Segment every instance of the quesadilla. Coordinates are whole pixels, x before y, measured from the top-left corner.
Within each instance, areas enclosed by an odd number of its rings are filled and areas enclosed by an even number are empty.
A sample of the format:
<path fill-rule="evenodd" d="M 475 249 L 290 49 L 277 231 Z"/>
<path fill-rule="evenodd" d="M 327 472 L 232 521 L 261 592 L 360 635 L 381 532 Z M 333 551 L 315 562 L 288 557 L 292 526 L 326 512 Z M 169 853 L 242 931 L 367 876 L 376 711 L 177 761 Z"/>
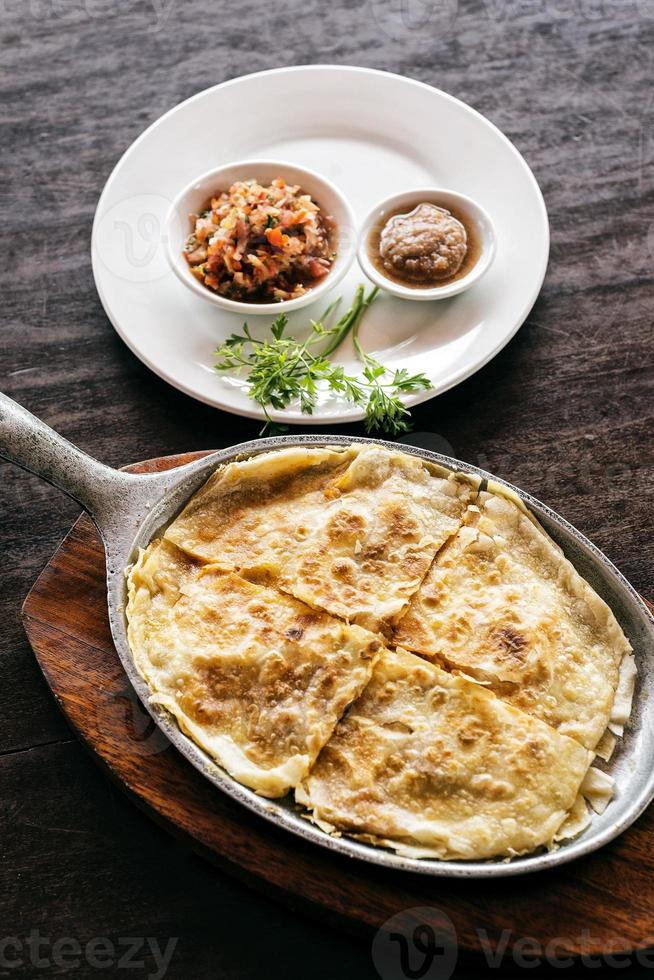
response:
<path fill-rule="evenodd" d="M 305 775 L 345 709 L 365 686 L 382 645 L 378 637 L 311 609 L 301 602 L 208 564 L 196 562 L 167 541 L 155 541 L 141 554 L 129 577 L 129 639 L 138 669 L 153 691 L 151 700 L 170 711 L 187 734 L 237 780 L 265 796 L 282 796 Z"/>
<path fill-rule="evenodd" d="M 635 671 L 631 647 L 613 614 L 515 495 L 493 484 L 480 492 L 478 480 L 378 444 L 342 447 L 289 447 L 220 466 L 159 539 L 152 542 L 128 572 L 128 638 L 137 668 L 151 689 L 151 702 L 172 714 L 185 734 L 240 783 L 269 798 L 293 791 L 305 814 L 328 833 L 343 834 L 411 856 L 462 860 L 509 859 L 580 833 L 591 819 L 589 808 L 601 813 L 614 791 L 610 775 L 591 765 L 596 754 L 606 759 L 629 718 Z"/>
<path fill-rule="evenodd" d="M 443 547 L 395 631 L 394 642 L 450 668 L 465 672 L 487 686 L 510 704 L 540 719 L 590 749 L 595 748 L 609 724 L 623 658 L 629 658 L 631 648 L 610 609 L 579 574 L 531 515 L 503 496 L 484 492 L 469 510 L 463 526 Z"/>
<path fill-rule="evenodd" d="M 517 855 L 552 843 L 574 805 L 593 755 L 576 742 L 510 706 L 465 677 L 453 675 L 406 652 L 382 652 L 367 688 L 337 727 L 306 780 L 296 789 L 296 799 L 312 811 L 313 819 L 328 831 L 346 832 L 404 853 L 451 859 L 477 859 Z"/>
<path fill-rule="evenodd" d="M 383 629 L 401 614 L 419 585 L 438 549 L 459 526 L 466 506 L 474 492 L 471 481 L 409 455 L 374 446 L 341 450 L 321 449 L 290 449 L 234 463 L 218 471 L 166 531 L 165 538 L 192 555 L 250 576 L 260 576 L 308 604 L 373 630 Z"/>

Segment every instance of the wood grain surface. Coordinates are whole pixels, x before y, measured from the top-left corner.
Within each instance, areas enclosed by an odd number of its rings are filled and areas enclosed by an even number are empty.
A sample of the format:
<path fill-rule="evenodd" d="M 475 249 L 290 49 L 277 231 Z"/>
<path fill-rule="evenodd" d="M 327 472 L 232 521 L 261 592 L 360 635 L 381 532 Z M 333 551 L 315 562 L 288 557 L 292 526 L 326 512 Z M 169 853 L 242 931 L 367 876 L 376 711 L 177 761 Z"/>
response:
<path fill-rule="evenodd" d="M 654 827 L 654 810 L 650 809 L 626 834 L 597 853 L 569 866 L 525 879 L 465 881 L 440 880 L 382 869 L 331 853 L 272 826 L 211 786 L 167 741 L 138 702 L 113 647 L 106 608 L 106 581 L 103 546 L 90 518 L 81 516 L 29 592 L 23 611 L 26 632 L 47 681 L 71 725 L 116 780 L 160 822 L 222 868 L 244 876 L 269 893 L 293 904 L 301 900 L 306 910 L 356 930 L 373 932 L 402 909 L 433 908 L 421 917 L 436 930 L 446 914 L 460 953 L 480 953 L 483 940 L 496 949 L 506 934 L 509 953 L 518 937 L 528 936 L 543 949 L 555 937 L 560 954 L 592 955 L 630 951 L 650 943 L 651 910 L 654 905 L 654 856 L 650 844 Z M 161 459 L 139 470 L 159 469 L 192 461 L 191 455 Z M 414 924 L 409 916 L 403 925 L 410 938 Z"/>
<path fill-rule="evenodd" d="M 89 452 L 112 465 L 191 449 L 220 448 L 257 435 L 257 423 L 221 414 L 174 391 L 137 361 L 113 332 L 96 293 L 90 267 L 90 233 L 95 205 L 112 166 L 139 132 L 167 109 L 202 88 L 249 71 L 289 64 L 337 62 L 397 71 L 433 84 L 470 103 L 503 129 L 525 156 L 543 189 L 552 227 L 552 258 L 541 296 L 524 326 L 504 351 L 473 378 L 415 411 L 416 441 L 485 467 L 543 499 L 587 534 L 646 596 L 653 597 L 654 542 L 651 531 L 654 500 L 652 272 L 654 245 L 654 104 L 651 98 L 654 11 L 650 0 L 438 0 L 400 5 L 399 0 L 290 0 L 282 5 L 201 3 L 196 0 L 6 0 L 0 10 L 2 127 L 0 387 Z M 379 977 L 369 945 L 305 920 L 299 906 L 291 914 L 197 860 L 128 804 L 81 749 L 44 683 L 23 632 L 19 610 L 27 591 L 78 514 L 76 506 L 30 475 L 1 464 L 0 535 L 1 572 L 0 807 L 0 935 L 26 939 L 35 928 L 52 939 L 145 936 L 177 940 L 168 978 Z M 12 975 L 44 977 L 65 972 L 52 961 L 34 968 L 24 947 Z M 150 953 L 128 977 L 154 970 Z M 77 975 L 96 976 L 83 957 Z M 355 426 L 332 431 L 359 433 Z"/>

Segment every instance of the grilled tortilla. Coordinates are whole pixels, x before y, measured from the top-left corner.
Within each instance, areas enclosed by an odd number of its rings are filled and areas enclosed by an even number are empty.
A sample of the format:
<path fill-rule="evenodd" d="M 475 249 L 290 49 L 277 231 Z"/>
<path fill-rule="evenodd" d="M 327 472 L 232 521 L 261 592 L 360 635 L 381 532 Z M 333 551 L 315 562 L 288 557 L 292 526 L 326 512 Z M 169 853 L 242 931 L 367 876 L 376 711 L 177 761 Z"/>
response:
<path fill-rule="evenodd" d="M 385 629 L 405 610 L 439 548 L 458 527 L 473 490 L 470 481 L 408 455 L 375 446 L 343 449 L 289 449 L 229 465 L 215 474 L 166 531 L 165 538 L 192 555 L 250 576 L 259 575 L 307 604 L 373 630 Z"/>
<path fill-rule="evenodd" d="M 208 481 L 190 500 L 181 513 L 165 532 L 165 539 L 194 557 L 217 564 L 227 570 L 237 570 L 278 578 L 290 549 L 302 543 L 295 533 L 304 516 L 312 522 L 317 520 L 325 505 L 324 491 L 330 481 L 344 471 L 356 455 L 356 449 L 339 449 L 295 447 L 262 454 L 218 468 Z"/>
<path fill-rule="evenodd" d="M 296 789 L 296 799 L 311 810 L 314 818 L 324 829 L 352 834 L 407 854 L 452 859 L 486 858 L 517 855 L 552 843 L 574 805 L 592 756 L 583 746 L 503 702 L 474 682 L 447 672 L 404 651 L 382 653 L 367 687 L 339 724 L 306 780 Z"/>
<path fill-rule="evenodd" d="M 313 610 L 293 598 L 249 582 L 239 576 L 193 560 L 167 541 L 155 541 L 141 554 L 129 577 L 129 639 L 137 667 L 153 691 L 152 700 L 170 710 L 184 731 L 236 779 L 265 796 L 282 796 L 305 775 L 348 704 L 358 695 L 368 681 L 382 642 L 371 633 Z"/>
<path fill-rule="evenodd" d="M 509 499 L 484 492 L 466 516 L 465 523 L 440 552 L 394 634 L 397 643 L 449 667 L 462 671 L 484 683 L 510 704 L 548 723 L 562 734 L 575 738 L 588 749 L 595 749 L 609 722 L 622 661 L 632 649 L 609 608 L 583 579 L 534 519 Z"/>

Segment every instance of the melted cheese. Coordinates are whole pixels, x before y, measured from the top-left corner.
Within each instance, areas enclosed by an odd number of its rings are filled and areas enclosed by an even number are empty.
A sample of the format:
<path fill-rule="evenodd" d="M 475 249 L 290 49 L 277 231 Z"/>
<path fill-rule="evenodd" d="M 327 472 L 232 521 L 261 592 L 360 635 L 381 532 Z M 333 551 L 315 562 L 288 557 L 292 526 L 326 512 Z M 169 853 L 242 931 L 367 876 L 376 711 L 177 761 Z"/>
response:
<path fill-rule="evenodd" d="M 293 598 L 246 581 L 237 575 L 192 560 L 168 542 L 156 541 L 143 553 L 129 575 L 129 639 L 137 667 L 153 691 L 152 700 L 168 709 L 177 719 L 181 728 L 238 780 L 266 796 L 282 796 L 305 775 L 345 709 L 366 685 L 381 644 L 373 634 L 316 612 Z"/>
<path fill-rule="evenodd" d="M 311 809 L 314 818 L 323 828 L 353 834 L 400 851 L 453 859 L 513 856 L 552 843 L 575 805 L 592 755 L 579 744 L 495 697 L 480 686 L 402 651 L 383 653 L 363 694 L 342 719 L 308 777 L 296 791 L 296 800 Z"/>
<path fill-rule="evenodd" d="M 485 492 L 467 515 L 465 524 L 441 551 L 396 631 L 396 642 L 483 682 L 510 704 L 538 717 L 591 750 L 599 743 L 609 723 L 622 660 L 630 654 L 630 646 L 608 606 L 595 593 L 536 522 L 508 499 Z"/>

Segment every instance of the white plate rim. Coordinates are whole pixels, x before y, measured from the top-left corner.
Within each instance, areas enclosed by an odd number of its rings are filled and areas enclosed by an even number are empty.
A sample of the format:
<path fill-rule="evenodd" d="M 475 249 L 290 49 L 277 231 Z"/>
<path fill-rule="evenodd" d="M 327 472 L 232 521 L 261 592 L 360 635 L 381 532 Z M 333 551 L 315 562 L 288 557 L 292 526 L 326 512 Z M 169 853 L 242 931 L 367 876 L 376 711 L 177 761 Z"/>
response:
<path fill-rule="evenodd" d="M 104 211 L 104 207 L 118 173 L 133 153 L 155 128 L 210 92 L 235 86 L 247 79 L 261 78 L 286 73 L 300 74 L 309 71 L 331 71 L 394 78 L 414 87 L 436 93 L 445 101 L 455 104 L 501 140 L 525 172 L 534 193 L 534 199 L 540 211 L 544 240 L 543 260 L 532 293 L 518 316 L 515 324 L 485 356 L 462 367 L 436 389 L 416 392 L 404 397 L 401 401 L 408 407 L 412 407 L 443 394 L 483 368 L 507 345 L 524 323 L 538 298 L 548 267 L 550 248 L 549 218 L 541 189 L 528 163 L 513 143 L 498 127 L 472 106 L 432 85 L 394 72 L 360 66 L 320 63 L 267 69 L 226 80 L 202 90 L 175 105 L 152 122 L 126 149 L 111 170 L 97 203 L 91 233 L 91 257 L 94 282 L 104 311 L 116 332 L 132 353 L 154 373 L 173 387 L 198 401 L 231 414 L 262 421 L 267 418 L 261 408 L 236 408 L 218 397 L 211 398 L 199 393 L 179 379 L 173 378 L 167 370 L 158 366 L 143 350 L 137 348 L 110 310 L 98 270 L 98 262 L 93 245 Z M 313 426 L 355 423 L 365 419 L 365 410 L 343 403 L 343 410 L 328 417 L 321 416 L 319 407 L 314 415 L 308 415 L 293 409 L 278 410 L 270 409 L 267 416 L 275 422 Z"/>

